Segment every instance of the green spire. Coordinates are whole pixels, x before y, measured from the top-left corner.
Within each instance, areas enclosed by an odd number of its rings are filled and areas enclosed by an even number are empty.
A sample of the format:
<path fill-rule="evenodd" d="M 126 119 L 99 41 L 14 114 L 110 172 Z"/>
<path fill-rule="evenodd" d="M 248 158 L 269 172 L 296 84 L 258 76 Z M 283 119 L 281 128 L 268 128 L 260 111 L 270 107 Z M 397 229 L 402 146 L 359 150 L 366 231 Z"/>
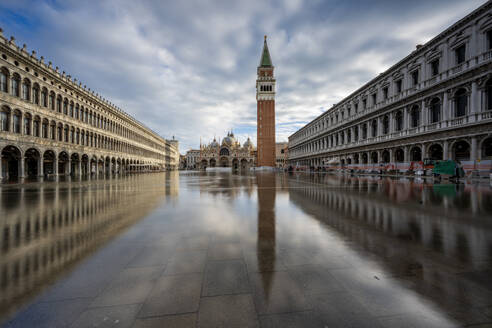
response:
<path fill-rule="evenodd" d="M 272 63 L 268 48 L 266 39 L 267 37 L 265 34 L 264 39 L 264 45 L 261 58 L 260 65 L 262 67 L 272 67 Z"/>

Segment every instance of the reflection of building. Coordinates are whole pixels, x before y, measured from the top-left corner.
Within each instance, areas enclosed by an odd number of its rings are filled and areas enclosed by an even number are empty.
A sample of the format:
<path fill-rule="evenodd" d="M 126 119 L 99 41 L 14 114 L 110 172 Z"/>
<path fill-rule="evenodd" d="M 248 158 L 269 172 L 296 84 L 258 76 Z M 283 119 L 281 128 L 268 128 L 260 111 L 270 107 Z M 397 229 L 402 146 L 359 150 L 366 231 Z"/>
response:
<path fill-rule="evenodd" d="M 258 206 L 257 251 L 257 261 L 259 272 L 267 272 L 274 271 L 276 262 L 276 228 L 275 219 L 276 179 L 276 175 L 268 173 L 264 174 L 261 173 L 256 175 L 257 181 Z M 269 274 L 262 274 L 263 289 L 268 297 L 272 285 L 273 275 Z"/>
<path fill-rule="evenodd" d="M 491 230 L 487 220 L 490 216 L 492 193 L 487 189 L 480 190 L 480 185 L 471 185 L 469 192 L 464 192 L 464 185 L 445 185 L 453 189 L 461 189 L 454 193 L 450 192 L 440 193 L 435 190 L 436 185 L 426 185 L 389 179 L 361 179 L 328 175 L 300 175 L 293 179 L 289 179 L 289 195 L 292 202 L 326 229 L 331 236 L 337 234 L 351 252 L 360 253 L 362 268 L 366 260 L 371 263 L 371 270 L 380 270 L 375 267 L 380 267 L 386 276 L 410 278 L 411 284 L 403 283 L 414 293 L 419 293 L 424 298 L 429 298 L 449 313 L 456 313 L 456 304 L 460 304 L 460 313 L 468 313 L 471 318 L 482 305 L 482 299 L 490 299 L 490 291 L 487 287 L 488 275 L 481 276 L 490 269 L 492 237 Z M 409 201 L 420 202 L 426 206 L 416 206 L 408 205 Z M 401 193 L 407 195 L 402 200 L 397 200 Z M 324 184 L 338 188 L 322 188 Z M 470 298 L 471 290 L 476 294 Z M 466 274 L 462 274 L 460 270 L 466 270 Z M 404 206 L 399 201 L 407 202 Z M 479 219 L 480 213 L 483 219 Z"/>
<path fill-rule="evenodd" d="M 40 187 L 16 188 L 3 187 L 0 198 L 0 318 L 4 316 L 11 308 L 15 308 L 37 294 L 39 290 L 48 286 L 58 278 L 71 270 L 85 258 L 92 255 L 97 249 L 151 212 L 167 198 L 171 200 L 179 194 L 178 171 L 151 175 L 129 175 L 116 179 L 73 183 L 47 184 Z"/>
<path fill-rule="evenodd" d="M 185 156 L 186 162 L 186 168 L 189 169 L 195 169 L 199 168 L 200 162 L 200 150 L 191 149 L 187 151 Z"/>
<path fill-rule="evenodd" d="M 286 142 L 279 142 L 281 143 L 276 143 L 275 147 L 275 151 L 276 167 L 279 168 L 284 168 L 287 162 L 288 147 L 288 143 Z"/>
<path fill-rule="evenodd" d="M 479 8 L 422 46 L 418 46 L 413 52 L 338 103 L 289 137 L 289 159 L 292 165 L 319 166 L 329 163 L 335 163 L 354 168 L 365 169 L 382 164 L 386 167 L 405 171 L 425 158 L 461 160 L 465 170 L 478 170 L 486 174 L 492 167 L 492 16 L 492 1 Z"/>
<path fill-rule="evenodd" d="M 35 51 L 28 55 L 25 46 L 21 48 L 15 45 L 14 39 L 8 40 L 0 33 L 0 48 L 2 55 L 0 59 L 0 178 L 52 175 L 81 175 L 129 172 L 174 168 L 178 161 L 177 140 L 167 141 L 129 115 L 63 72 L 45 63 L 43 57 L 37 59 Z"/>
<path fill-rule="evenodd" d="M 261 58 L 260 63 L 257 69 L 256 94 L 257 100 L 257 137 L 258 147 L 257 160 L 258 166 L 266 166 L 275 167 L 275 86 L 276 82 L 274 76 L 274 71 L 265 36 L 264 45 Z"/>
<path fill-rule="evenodd" d="M 255 151 L 254 146 L 250 139 L 245 142 L 243 146 L 236 140 L 233 133 L 229 132 L 225 138 L 223 139 L 221 144 L 218 143 L 215 138 L 209 145 L 201 145 L 200 150 L 200 166 L 202 169 L 208 167 L 231 167 L 236 170 L 240 169 L 245 170 L 254 165 L 254 159 Z"/>

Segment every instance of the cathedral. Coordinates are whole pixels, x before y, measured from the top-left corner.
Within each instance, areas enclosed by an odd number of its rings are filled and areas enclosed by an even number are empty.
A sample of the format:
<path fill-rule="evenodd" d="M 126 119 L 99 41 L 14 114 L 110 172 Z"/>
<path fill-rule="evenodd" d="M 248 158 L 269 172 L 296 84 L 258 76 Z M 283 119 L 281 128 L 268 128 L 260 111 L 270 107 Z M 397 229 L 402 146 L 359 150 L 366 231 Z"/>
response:
<path fill-rule="evenodd" d="M 200 145 L 200 168 L 205 169 L 208 167 L 230 167 L 234 170 L 238 171 L 239 170 L 243 171 L 247 170 L 251 167 L 255 166 L 256 150 L 249 137 L 246 142 L 241 146 L 240 142 L 236 140 L 232 131 L 227 134 L 228 135 L 219 142 L 215 139 L 207 145 Z"/>

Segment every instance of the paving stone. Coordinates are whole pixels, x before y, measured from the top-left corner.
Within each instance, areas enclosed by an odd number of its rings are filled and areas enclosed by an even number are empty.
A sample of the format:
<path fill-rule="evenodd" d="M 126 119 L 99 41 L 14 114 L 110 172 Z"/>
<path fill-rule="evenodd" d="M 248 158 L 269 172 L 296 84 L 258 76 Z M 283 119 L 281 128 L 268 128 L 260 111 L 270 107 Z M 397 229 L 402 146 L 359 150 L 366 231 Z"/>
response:
<path fill-rule="evenodd" d="M 207 265 L 204 280 L 202 295 L 205 296 L 211 296 L 231 294 L 238 294 L 251 292 L 248 277 L 246 267 L 242 260 L 230 260 L 228 261 L 212 261 L 207 263 Z"/>
<path fill-rule="evenodd" d="M 45 328 L 49 328 L 68 327 L 87 307 L 91 300 L 91 299 L 85 298 L 80 299 L 66 300 L 60 301 L 35 303 L 22 312 L 18 313 L 14 319 L 6 324 L 6 327 L 11 328 L 24 328 L 28 327 Z"/>
<path fill-rule="evenodd" d="M 164 269 L 163 267 L 145 267 L 141 268 L 128 268 L 122 271 L 108 287 L 94 301 L 91 305 L 91 307 L 95 307 L 128 304 L 143 303 L 150 292 L 154 284 L 157 277 L 161 274 Z"/>
<path fill-rule="evenodd" d="M 186 251 L 184 252 L 176 252 L 174 256 L 168 261 L 164 274 L 167 275 L 185 274 L 192 273 L 199 273 L 203 272 L 205 267 L 207 255 L 207 251 Z"/>
<path fill-rule="evenodd" d="M 260 325 L 261 328 L 320 328 L 329 327 L 324 325 L 323 321 L 318 314 L 311 311 L 306 312 L 298 312 L 282 314 L 267 315 L 263 315 L 259 317 Z"/>
<path fill-rule="evenodd" d="M 189 274 L 187 275 L 161 276 L 156 282 L 138 315 L 139 319 L 152 316 L 159 316 L 175 314 L 195 312 L 198 310 L 202 281 L 202 274 Z"/>
<path fill-rule="evenodd" d="M 139 304 L 135 304 L 131 305 L 125 305 L 106 307 L 90 308 L 82 313 L 71 327 L 72 328 L 87 328 L 100 327 L 102 328 L 109 327 L 128 328 L 132 326 L 137 313 L 142 305 Z"/>
<path fill-rule="evenodd" d="M 242 295 L 230 295 L 210 297 L 206 297 L 202 298 L 198 317 L 198 327 L 203 328 L 250 328 L 259 327 L 253 301 L 251 295 L 247 294 Z"/>
<path fill-rule="evenodd" d="M 219 244 L 214 244 L 209 248 L 208 253 L 208 260 L 225 260 L 242 259 L 243 257 L 241 243 L 217 243 Z"/>
<path fill-rule="evenodd" d="M 295 280 L 292 279 L 287 272 L 280 272 L 251 273 L 250 277 L 254 290 L 254 299 L 258 314 L 264 314 L 283 313 L 305 311 L 313 308 L 306 298 L 302 289 Z"/>
<path fill-rule="evenodd" d="M 195 313 L 191 313 L 192 314 L 170 315 L 160 317 L 156 317 L 141 319 L 136 319 L 134 324 L 132 328 L 196 328 L 196 319 L 197 315 Z"/>

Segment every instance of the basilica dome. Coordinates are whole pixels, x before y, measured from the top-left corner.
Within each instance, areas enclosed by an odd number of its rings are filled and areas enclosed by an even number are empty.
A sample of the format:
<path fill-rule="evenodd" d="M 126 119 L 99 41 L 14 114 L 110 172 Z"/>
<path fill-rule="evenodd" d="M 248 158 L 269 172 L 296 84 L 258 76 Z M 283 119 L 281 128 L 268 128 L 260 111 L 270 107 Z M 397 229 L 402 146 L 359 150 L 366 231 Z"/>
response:
<path fill-rule="evenodd" d="M 220 147 L 219 146 L 219 145 L 216 140 L 215 137 L 214 139 L 210 144 L 209 146 L 212 148 Z"/>
<path fill-rule="evenodd" d="M 253 145 L 249 137 L 248 137 L 247 141 L 244 143 L 243 147 L 246 148 L 252 148 L 253 146 Z"/>
<path fill-rule="evenodd" d="M 235 137 L 234 139 L 234 135 L 231 131 L 230 133 L 228 133 L 226 137 L 222 140 L 222 146 L 226 146 L 230 147 L 234 145 L 236 142 Z"/>

